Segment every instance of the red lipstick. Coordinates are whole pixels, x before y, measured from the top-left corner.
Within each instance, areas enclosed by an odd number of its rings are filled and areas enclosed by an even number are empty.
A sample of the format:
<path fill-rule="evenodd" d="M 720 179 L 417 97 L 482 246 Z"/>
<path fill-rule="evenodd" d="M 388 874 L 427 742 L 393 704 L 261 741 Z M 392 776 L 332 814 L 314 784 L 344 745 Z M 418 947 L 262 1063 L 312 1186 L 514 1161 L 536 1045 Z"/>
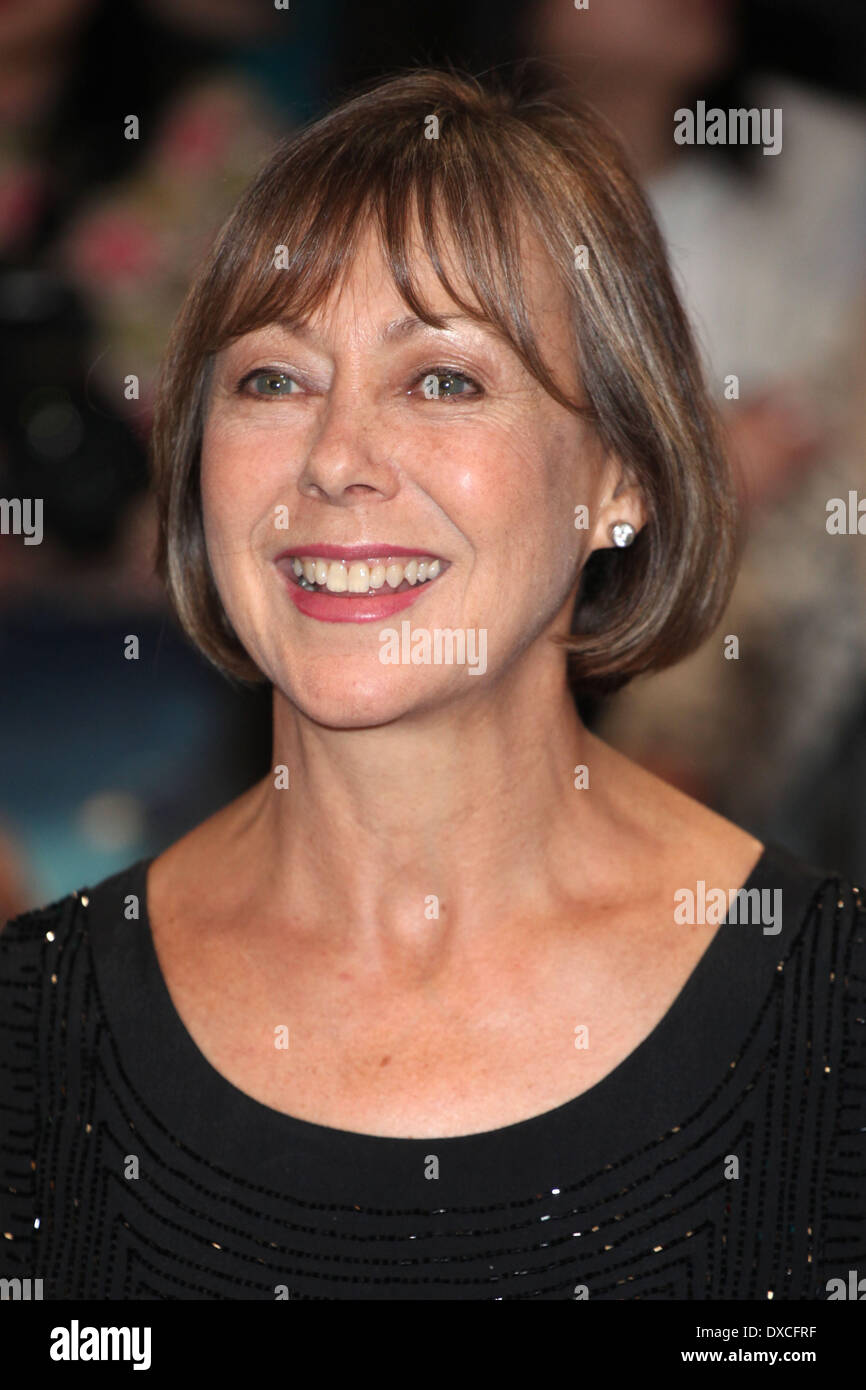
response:
<path fill-rule="evenodd" d="M 340 546 L 312 542 L 306 545 L 287 548 L 275 557 L 275 564 L 285 581 L 289 596 L 299 612 L 308 617 L 325 622 L 373 622 L 385 620 L 411 605 L 440 578 L 451 563 L 431 551 L 388 544 Z M 406 560 L 415 557 L 427 557 L 440 562 L 440 572 L 433 578 L 411 585 L 405 579 L 395 591 L 385 587 L 362 594 L 334 593 L 324 589 L 314 591 L 300 583 L 294 571 L 293 560 L 303 558 L 341 561 L 345 563 L 369 561 Z"/>

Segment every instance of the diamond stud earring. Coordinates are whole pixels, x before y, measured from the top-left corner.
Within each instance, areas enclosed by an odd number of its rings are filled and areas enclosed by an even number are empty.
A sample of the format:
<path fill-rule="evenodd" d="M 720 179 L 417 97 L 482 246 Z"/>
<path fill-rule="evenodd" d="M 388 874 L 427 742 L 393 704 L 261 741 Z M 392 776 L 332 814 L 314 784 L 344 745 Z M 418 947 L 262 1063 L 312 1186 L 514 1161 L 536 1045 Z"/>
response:
<path fill-rule="evenodd" d="M 619 548 L 624 548 L 629 546 L 633 543 L 636 533 L 634 526 L 630 523 L 626 521 L 620 521 L 611 525 L 609 533 L 614 545 Z"/>

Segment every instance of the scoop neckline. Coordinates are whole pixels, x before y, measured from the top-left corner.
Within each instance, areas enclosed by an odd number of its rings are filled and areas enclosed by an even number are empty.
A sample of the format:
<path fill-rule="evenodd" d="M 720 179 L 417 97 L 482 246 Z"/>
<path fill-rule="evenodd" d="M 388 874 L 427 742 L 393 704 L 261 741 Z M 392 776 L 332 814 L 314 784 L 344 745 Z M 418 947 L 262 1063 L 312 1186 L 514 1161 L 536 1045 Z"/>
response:
<path fill-rule="evenodd" d="M 616 1111 L 617 1102 L 641 1093 L 641 1081 L 660 1081 L 652 1062 L 673 1056 L 671 1048 L 696 996 L 713 997 L 706 987 L 722 963 L 735 966 L 740 988 L 730 995 L 731 1010 L 722 1015 L 722 1026 L 733 1020 L 725 1044 L 744 1037 L 738 1026 L 751 1016 L 756 975 L 764 974 L 759 988 L 764 995 L 778 954 L 801 916 L 785 908 L 781 932 L 772 938 L 729 921 L 730 909 L 666 1010 L 635 1047 L 594 1084 L 556 1106 L 496 1128 L 444 1136 L 379 1135 L 321 1124 L 274 1108 L 235 1085 L 209 1061 L 181 1018 L 162 972 L 153 937 L 147 895 L 148 870 L 156 855 L 141 859 L 91 893 L 114 887 L 115 907 L 100 916 L 108 934 L 96 955 L 102 960 L 104 1002 L 108 1005 L 112 1027 L 124 1049 L 141 1052 L 142 1042 L 135 1029 L 149 1025 L 161 1066 L 151 1072 L 150 1081 L 164 1068 L 191 1079 L 190 1089 L 205 1108 L 224 1117 L 229 1110 L 253 1133 L 286 1136 L 312 1144 L 396 1154 L 425 1146 L 435 1150 L 512 1145 L 579 1119 L 604 1116 Z M 802 887 L 809 879 L 805 866 L 779 847 L 765 843 L 740 890 L 760 888 L 773 872 Z M 131 971 L 129 957 L 129 924 L 122 913 L 125 889 L 139 892 L 140 930 L 134 934 L 136 961 Z M 173 1088 L 160 1086 L 162 1102 L 175 1110 L 173 1121 L 180 1124 L 191 1117 L 180 1107 L 173 1106 Z M 112 907 L 103 890 L 101 901 L 108 910 Z M 139 1066 L 140 1082 L 148 1081 Z M 751 988 L 752 1000 L 743 1003 Z"/>

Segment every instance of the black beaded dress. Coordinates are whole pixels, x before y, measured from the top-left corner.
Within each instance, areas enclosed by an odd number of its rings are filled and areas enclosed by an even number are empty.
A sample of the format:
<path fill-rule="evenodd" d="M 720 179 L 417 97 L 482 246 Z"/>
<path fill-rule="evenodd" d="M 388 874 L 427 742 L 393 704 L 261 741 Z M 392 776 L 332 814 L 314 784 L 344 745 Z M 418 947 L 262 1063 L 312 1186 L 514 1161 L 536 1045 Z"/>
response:
<path fill-rule="evenodd" d="M 866 934 L 860 890 L 767 847 L 743 888 L 783 892 L 780 930 L 725 920 L 669 1010 L 642 1043 L 594 1087 L 551 1111 L 496 1130 L 442 1139 L 376 1138 L 306 1122 L 271 1109 L 237 1089 L 209 1064 L 180 1021 L 160 971 L 146 912 L 146 859 L 93 887 L 11 921 L 0 935 L 0 1277 L 43 1279 L 44 1298 L 201 1300 L 368 1299 L 823 1300 L 830 1279 L 866 1272 Z"/>

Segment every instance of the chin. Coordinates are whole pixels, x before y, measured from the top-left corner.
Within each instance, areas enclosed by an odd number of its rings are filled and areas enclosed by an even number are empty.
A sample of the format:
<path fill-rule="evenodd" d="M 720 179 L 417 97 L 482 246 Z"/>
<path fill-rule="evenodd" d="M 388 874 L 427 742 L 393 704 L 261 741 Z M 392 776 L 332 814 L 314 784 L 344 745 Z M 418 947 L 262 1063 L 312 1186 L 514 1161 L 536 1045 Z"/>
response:
<path fill-rule="evenodd" d="M 371 672 L 369 661 L 358 663 L 354 672 L 350 661 L 341 661 L 330 671 L 324 670 L 308 675 L 300 685 L 293 672 L 279 671 L 273 683 L 286 700 L 308 719 L 325 727 L 347 730 L 383 726 L 412 715 L 424 713 L 454 697 L 466 680 L 465 672 L 430 669 L 426 667 L 383 667 Z"/>

